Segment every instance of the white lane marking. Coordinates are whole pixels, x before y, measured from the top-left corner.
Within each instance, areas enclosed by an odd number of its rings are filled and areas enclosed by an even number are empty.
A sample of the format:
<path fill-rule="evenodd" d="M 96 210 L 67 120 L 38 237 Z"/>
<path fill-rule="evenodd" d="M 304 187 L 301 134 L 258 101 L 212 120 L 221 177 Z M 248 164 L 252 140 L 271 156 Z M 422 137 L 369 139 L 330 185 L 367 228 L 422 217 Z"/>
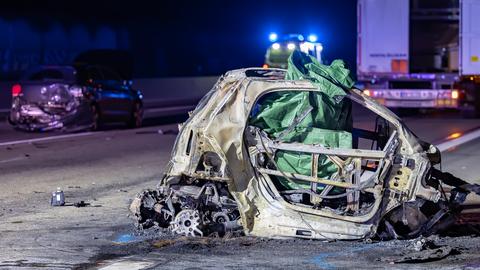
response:
<path fill-rule="evenodd" d="M 471 132 L 464 134 L 457 138 L 452 140 L 446 141 L 437 145 L 437 148 L 442 152 L 446 151 L 450 149 L 466 143 L 478 138 L 480 138 L 480 129 L 478 129 Z"/>
<path fill-rule="evenodd" d="M 12 141 L 0 143 L 0 146 L 5 146 L 17 144 L 32 143 L 36 142 L 53 140 L 69 138 L 84 136 L 86 136 L 94 134 L 98 134 L 101 132 L 85 132 L 83 133 L 79 133 L 62 135 L 46 137 L 30 139 Z"/>
<path fill-rule="evenodd" d="M 27 157 L 21 156 L 23 157 L 18 157 L 4 160 L 0 160 L 0 163 L 4 163 L 11 162 L 24 159 Z"/>
<path fill-rule="evenodd" d="M 153 265 L 153 263 L 152 262 L 132 261 L 123 261 L 119 262 L 116 262 L 107 266 L 98 269 L 103 270 L 137 270 L 147 268 Z"/>

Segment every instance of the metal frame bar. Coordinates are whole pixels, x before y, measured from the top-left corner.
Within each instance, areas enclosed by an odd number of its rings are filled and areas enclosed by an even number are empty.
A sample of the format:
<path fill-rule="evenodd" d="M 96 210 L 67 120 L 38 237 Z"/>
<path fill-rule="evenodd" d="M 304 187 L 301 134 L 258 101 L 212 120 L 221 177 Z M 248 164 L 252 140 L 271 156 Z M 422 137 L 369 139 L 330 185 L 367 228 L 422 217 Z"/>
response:
<path fill-rule="evenodd" d="M 318 145 L 306 145 L 299 143 L 285 143 L 279 142 L 267 141 L 267 147 L 273 149 L 281 150 L 314 154 L 318 154 L 338 156 L 345 157 L 364 158 L 374 160 L 380 160 L 386 157 L 386 152 L 384 151 L 369 150 L 355 149 L 334 149 L 325 147 Z"/>
<path fill-rule="evenodd" d="M 338 187 L 352 189 L 360 190 L 360 186 L 344 182 L 340 182 L 332 180 L 325 179 L 309 176 L 298 174 L 286 172 L 281 172 L 277 170 L 268 169 L 264 168 L 258 168 L 258 171 L 261 173 L 278 176 L 282 177 L 287 176 L 294 179 L 327 185 L 337 186 Z"/>

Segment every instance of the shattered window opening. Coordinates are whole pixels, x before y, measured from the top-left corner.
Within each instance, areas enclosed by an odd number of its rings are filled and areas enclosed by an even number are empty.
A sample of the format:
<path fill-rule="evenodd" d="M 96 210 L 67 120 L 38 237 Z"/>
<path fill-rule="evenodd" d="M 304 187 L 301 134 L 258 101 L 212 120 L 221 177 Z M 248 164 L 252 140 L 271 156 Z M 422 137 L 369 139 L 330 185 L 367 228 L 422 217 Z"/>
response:
<path fill-rule="evenodd" d="M 264 164 L 254 164 L 255 168 L 266 177 L 270 177 L 276 189 L 289 203 L 319 209 L 328 209 L 333 211 L 337 214 L 357 215 L 372 206 L 374 198 L 372 192 L 360 187 L 362 182 L 361 178 L 367 169 L 371 172 L 365 176 L 370 178 L 374 174 L 378 174 L 378 162 L 385 152 L 379 151 L 379 158 L 373 159 L 325 154 L 338 149 L 337 154 L 353 148 L 351 104 L 349 99 L 344 99 L 345 104 L 340 104 L 341 110 L 333 110 L 334 114 L 328 115 L 330 108 L 336 104 L 327 103 L 321 99 L 322 92 L 305 92 L 281 90 L 264 94 L 257 100 L 250 114 L 249 125 L 252 133 L 256 133 L 257 144 L 253 146 L 258 153 L 259 157 L 253 158 L 254 162 L 261 159 Z M 289 145 L 312 152 L 294 151 L 282 148 Z M 375 142 L 379 139 L 370 134 L 368 138 Z M 363 134 L 359 133 L 354 137 L 357 141 Z M 368 131 L 361 130 L 364 134 Z"/>

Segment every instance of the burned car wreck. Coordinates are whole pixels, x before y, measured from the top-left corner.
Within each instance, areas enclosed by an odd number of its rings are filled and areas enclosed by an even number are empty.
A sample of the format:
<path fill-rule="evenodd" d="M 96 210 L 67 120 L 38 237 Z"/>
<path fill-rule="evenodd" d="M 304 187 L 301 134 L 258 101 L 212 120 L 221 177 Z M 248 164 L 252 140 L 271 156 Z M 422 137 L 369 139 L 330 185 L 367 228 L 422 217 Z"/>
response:
<path fill-rule="evenodd" d="M 342 61 L 335 61 L 329 66 L 323 66 L 307 55 L 295 51 L 289 60 L 289 70 L 252 68 L 231 71 L 222 76 L 213 88 L 200 102 L 187 121 L 182 124 L 164 175 L 156 189 L 149 189 L 137 195 L 130 207 L 139 228 L 144 229 L 154 226 L 168 228 L 174 233 L 192 236 L 204 236 L 214 233 L 222 234 L 228 231 L 239 230 L 248 235 L 273 238 L 292 237 L 320 239 L 407 238 L 435 232 L 452 223 L 459 211 L 459 206 L 471 190 L 478 192 L 478 188 L 433 167 L 440 162 L 440 153 L 436 147 L 418 139 L 395 114 L 353 87 L 354 83 Z M 353 118 L 362 116 L 351 113 L 354 105 L 374 113 L 377 117 L 374 131 L 354 127 Z M 442 183 L 453 187 L 448 196 L 442 189 Z"/>

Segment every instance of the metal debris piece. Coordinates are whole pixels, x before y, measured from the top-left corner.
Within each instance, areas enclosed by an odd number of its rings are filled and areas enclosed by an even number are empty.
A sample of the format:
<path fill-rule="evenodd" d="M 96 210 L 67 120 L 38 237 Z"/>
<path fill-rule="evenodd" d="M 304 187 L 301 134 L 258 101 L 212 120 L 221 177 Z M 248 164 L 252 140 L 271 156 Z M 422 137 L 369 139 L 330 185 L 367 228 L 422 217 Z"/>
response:
<path fill-rule="evenodd" d="M 419 251 L 424 250 L 427 243 L 427 240 L 425 238 L 421 238 L 419 239 L 415 241 L 414 241 L 413 245 L 413 249 L 418 252 Z"/>
<path fill-rule="evenodd" d="M 59 188 L 61 187 L 57 187 L 57 190 L 54 192 L 52 192 L 51 201 L 51 206 L 64 206 L 65 204 L 65 197 L 64 192 Z"/>
<path fill-rule="evenodd" d="M 78 208 L 81 207 L 85 207 L 90 205 L 90 203 L 86 203 L 83 201 L 78 201 L 80 202 L 76 202 L 72 205 Z"/>
<path fill-rule="evenodd" d="M 393 260 L 394 263 L 421 263 L 435 261 L 443 259 L 450 255 L 454 254 L 458 254 L 458 251 L 448 246 L 441 246 L 439 247 L 430 249 L 426 249 L 419 251 L 412 252 L 406 255 L 399 259 Z"/>
<path fill-rule="evenodd" d="M 387 262 L 392 264 L 401 263 L 423 263 L 441 260 L 451 255 L 456 255 L 460 254 L 459 250 L 450 246 L 446 245 L 437 245 L 434 240 L 430 236 L 429 238 L 419 237 L 419 238 L 411 240 L 409 245 L 407 247 L 407 251 L 403 251 L 399 254 L 395 256 L 382 257 L 377 260 Z"/>

